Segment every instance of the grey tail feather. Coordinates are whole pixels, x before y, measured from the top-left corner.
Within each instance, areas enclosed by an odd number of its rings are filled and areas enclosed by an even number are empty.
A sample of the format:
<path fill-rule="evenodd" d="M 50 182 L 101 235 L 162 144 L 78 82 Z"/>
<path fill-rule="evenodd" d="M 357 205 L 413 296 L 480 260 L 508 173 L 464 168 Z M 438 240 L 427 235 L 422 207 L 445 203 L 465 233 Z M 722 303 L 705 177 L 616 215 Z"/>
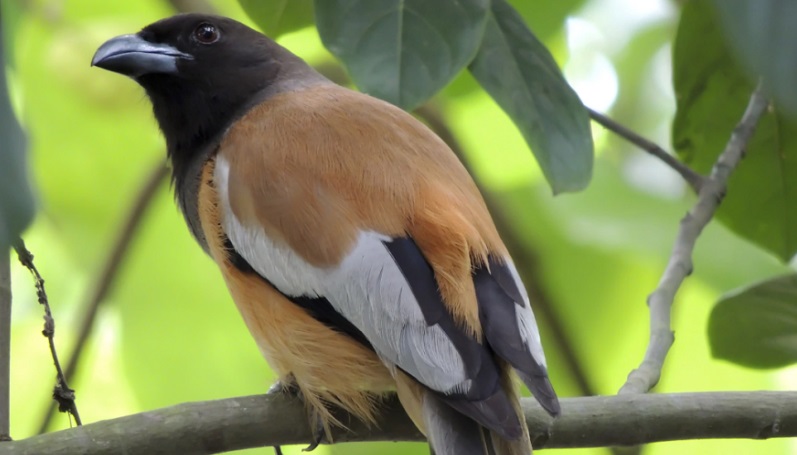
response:
<path fill-rule="evenodd" d="M 508 440 L 498 433 L 480 425 L 475 421 L 452 408 L 433 393 L 427 392 L 423 399 L 423 412 L 427 436 L 430 442 L 432 455 L 528 455 L 532 452 L 527 430 L 522 431 L 522 435 L 514 440 Z"/>
<path fill-rule="evenodd" d="M 494 394 L 482 400 L 470 400 L 437 395 L 444 403 L 487 428 L 508 439 L 516 439 L 522 435 L 523 422 L 518 415 L 511 399 L 501 387 Z"/>

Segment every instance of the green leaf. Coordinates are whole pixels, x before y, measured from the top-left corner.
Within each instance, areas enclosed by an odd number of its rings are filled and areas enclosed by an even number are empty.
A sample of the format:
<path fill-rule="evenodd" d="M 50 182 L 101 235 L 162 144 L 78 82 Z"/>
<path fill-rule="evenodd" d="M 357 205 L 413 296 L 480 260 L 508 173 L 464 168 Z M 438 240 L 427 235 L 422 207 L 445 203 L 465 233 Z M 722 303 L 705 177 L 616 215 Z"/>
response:
<path fill-rule="evenodd" d="M 586 187 L 591 178 L 593 165 L 593 145 L 588 114 L 577 95 L 567 83 L 550 53 L 528 28 L 518 13 L 504 0 L 494 0 L 481 47 L 469 68 L 473 75 L 517 125 L 533 152 L 544 174 L 555 193 L 580 190 Z"/>
<path fill-rule="evenodd" d="M 564 25 L 567 18 L 575 11 L 584 5 L 585 0 L 537 0 L 533 1 L 525 0 L 510 0 L 510 4 L 517 10 L 529 25 L 539 39 L 546 42 L 552 36 L 560 32 Z"/>
<path fill-rule="evenodd" d="M 797 274 L 791 274 L 760 283 L 725 296 L 717 304 L 710 315 L 708 333 L 713 356 L 753 368 L 777 368 L 797 362 Z"/>
<path fill-rule="evenodd" d="M 685 5 L 674 45 L 673 67 L 677 110 L 673 125 L 673 144 L 680 157 L 700 173 L 708 173 L 725 146 L 735 126 L 741 118 L 754 86 L 732 57 L 716 23 L 715 13 L 708 0 L 692 0 Z M 797 122 L 787 117 L 777 108 L 771 108 L 760 120 L 754 136 L 748 145 L 746 157 L 732 175 L 728 185 L 728 193 L 717 214 L 718 218 L 735 232 L 787 261 L 797 252 L 797 184 Z"/>
<path fill-rule="evenodd" d="M 323 44 L 346 65 L 355 84 L 363 91 L 410 111 L 430 98 L 452 80 L 472 59 L 479 47 L 490 0 L 316 0 L 316 21 Z"/>
<path fill-rule="evenodd" d="M 7 87 L 4 50 L 4 35 L 0 29 L 0 137 L 2 141 L 0 152 L 0 251 L 5 251 L 27 226 L 32 219 L 35 211 L 32 193 L 27 176 L 28 172 L 25 154 L 26 142 L 24 134 L 13 112 Z M 0 28 L 2 28 L 2 18 L 0 18 Z"/>
<path fill-rule="evenodd" d="M 797 113 L 797 85 L 795 81 L 797 68 L 797 2 L 790 0 L 713 0 L 728 41 L 745 68 L 751 73 L 762 77 L 768 90 L 773 95 L 776 102 L 793 115 Z"/>
<path fill-rule="evenodd" d="M 313 0 L 239 0 L 239 3 L 248 16 L 254 21 L 263 32 L 271 38 L 309 26 L 313 23 Z"/>

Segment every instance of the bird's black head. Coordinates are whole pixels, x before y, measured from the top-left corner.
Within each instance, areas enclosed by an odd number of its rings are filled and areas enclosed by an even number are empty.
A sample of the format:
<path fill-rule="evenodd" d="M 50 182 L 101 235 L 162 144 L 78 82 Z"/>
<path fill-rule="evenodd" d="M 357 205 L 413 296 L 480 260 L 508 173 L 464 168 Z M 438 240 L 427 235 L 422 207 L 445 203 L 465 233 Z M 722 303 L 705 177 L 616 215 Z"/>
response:
<path fill-rule="evenodd" d="M 153 23 L 136 34 L 119 36 L 108 41 L 99 48 L 92 61 L 92 65 L 132 77 L 145 89 L 153 105 L 154 112 L 166 139 L 169 152 L 178 178 L 181 165 L 190 160 L 192 154 L 220 136 L 230 124 L 256 102 L 272 94 L 303 83 L 315 81 L 322 78 L 300 59 L 260 33 L 232 19 L 203 14 L 182 14 Z"/>

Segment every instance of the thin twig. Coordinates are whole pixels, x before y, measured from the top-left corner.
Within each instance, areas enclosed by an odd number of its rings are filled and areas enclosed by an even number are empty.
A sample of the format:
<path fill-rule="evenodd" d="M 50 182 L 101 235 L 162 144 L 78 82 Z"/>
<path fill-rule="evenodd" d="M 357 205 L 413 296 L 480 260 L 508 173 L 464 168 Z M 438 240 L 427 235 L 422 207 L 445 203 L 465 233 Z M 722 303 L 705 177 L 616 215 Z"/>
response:
<path fill-rule="evenodd" d="M 768 106 L 768 101 L 763 95 L 760 83 L 751 96 L 749 103 L 739 123 L 734 130 L 724 150 L 717 160 L 710 175 L 701 187 L 696 204 L 681 221 L 679 230 L 669 262 L 657 287 L 648 297 L 648 304 L 650 312 L 650 340 L 643 360 L 640 366 L 631 372 L 619 393 L 645 393 L 657 384 L 665 358 L 674 341 L 674 335 L 671 328 L 671 309 L 675 295 L 684 280 L 693 271 L 692 254 L 697 239 L 703 229 L 712 219 L 726 192 L 728 178 L 743 157 L 745 149 L 756 128 L 758 122 Z"/>
<path fill-rule="evenodd" d="M 57 383 L 53 391 L 53 398 L 58 404 L 59 412 L 68 412 L 74 417 L 75 421 L 78 426 L 83 425 L 75 402 L 75 394 L 74 390 L 70 388 L 61 366 L 57 353 L 54 340 L 55 330 L 55 322 L 53 317 L 44 285 L 44 280 L 35 266 L 33 260 L 34 258 L 32 254 L 26 247 L 22 239 L 18 239 L 14 248 L 22 265 L 29 269 L 35 280 L 38 302 L 44 307 L 44 328 L 42 333 L 48 340 L 50 350 L 51 354 L 57 374 Z"/>
<path fill-rule="evenodd" d="M 682 162 L 655 143 L 647 139 L 630 129 L 608 117 L 588 107 L 587 109 L 591 118 L 597 123 L 645 151 L 658 158 L 673 169 L 680 174 L 697 195 L 705 182 L 706 178 Z"/>
<path fill-rule="evenodd" d="M 11 441 L 10 432 L 10 341 L 12 298 L 10 276 L 10 258 L 7 250 L 3 247 L 0 251 L 0 441 Z"/>
<path fill-rule="evenodd" d="M 797 436 L 797 392 L 758 392 L 642 394 L 568 398 L 561 399 L 562 415 L 554 421 L 531 398 L 520 400 L 535 449 L 622 446 L 678 440 L 733 438 L 762 439 Z M 113 455 L 123 452 L 127 455 L 147 455 L 155 453 L 172 453 L 184 455 L 201 455 L 283 444 L 307 444 L 312 434 L 302 401 L 282 394 L 231 398 L 213 401 L 181 404 L 171 407 L 89 424 L 85 426 L 0 444 L 0 455 L 38 454 L 59 455 Z M 394 396 L 385 401 L 376 424 L 369 427 L 345 414 L 339 416 L 351 430 L 333 429 L 332 439 L 337 443 L 360 441 L 424 441 L 423 436 L 412 423 Z"/>
<path fill-rule="evenodd" d="M 590 396 L 596 394 L 588 379 L 569 336 L 545 288 L 538 264 L 537 253 L 525 242 L 521 240 L 509 221 L 503 208 L 493 193 L 480 182 L 477 174 L 470 166 L 461 146 L 439 111 L 433 105 L 427 104 L 416 109 L 415 113 L 428 124 L 431 129 L 447 144 L 458 157 L 473 178 L 484 199 L 490 213 L 502 239 L 510 252 L 530 295 L 534 308 L 546 322 L 546 326 L 559 348 L 561 359 L 575 381 L 581 395 Z"/>
<path fill-rule="evenodd" d="M 169 170 L 163 161 L 159 160 L 147 177 L 141 187 L 127 216 L 122 229 L 113 245 L 111 252 L 103 266 L 84 308 L 76 341 L 66 364 L 65 376 L 69 381 L 73 378 L 90 334 L 100 307 L 115 281 L 121 264 L 142 221 L 144 215 L 161 185 L 169 174 Z M 51 422 L 55 407 L 53 403 L 49 403 L 46 411 L 43 415 L 39 429 L 39 433 L 46 432 Z"/>

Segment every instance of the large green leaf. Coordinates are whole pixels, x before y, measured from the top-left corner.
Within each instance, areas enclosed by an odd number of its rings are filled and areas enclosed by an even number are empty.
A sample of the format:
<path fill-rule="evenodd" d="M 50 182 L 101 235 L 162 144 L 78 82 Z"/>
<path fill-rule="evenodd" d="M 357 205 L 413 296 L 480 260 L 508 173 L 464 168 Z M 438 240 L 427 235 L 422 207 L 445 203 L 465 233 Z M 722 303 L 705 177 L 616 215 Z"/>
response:
<path fill-rule="evenodd" d="M 541 41 L 546 44 L 559 61 L 563 61 L 568 52 L 564 27 L 566 21 L 570 15 L 586 2 L 586 0 L 510 0 L 510 4 L 518 11 L 530 28 Z M 445 90 L 442 96 L 462 96 L 482 89 L 469 73 L 461 73 Z"/>
<path fill-rule="evenodd" d="M 797 362 L 797 274 L 791 274 L 760 283 L 746 289 L 732 293 L 723 297 L 712 311 L 709 321 L 709 337 L 713 356 L 753 368 L 772 368 L 785 366 Z"/>
<path fill-rule="evenodd" d="M 677 111 L 673 126 L 673 143 L 680 157 L 698 171 L 708 173 L 725 146 L 735 126 L 741 118 L 754 86 L 732 57 L 717 25 L 716 17 L 709 0 L 694 0 L 685 4 L 674 47 L 674 86 L 677 103 Z M 797 122 L 788 118 L 777 108 L 772 108 L 760 120 L 755 134 L 747 148 L 746 158 L 730 178 L 727 197 L 718 211 L 719 219 L 737 233 L 787 261 L 797 252 L 797 184 Z"/>
<path fill-rule="evenodd" d="M 490 0 L 315 0 L 316 20 L 321 38 L 327 48 L 345 63 L 355 84 L 363 91 L 409 110 L 422 104 L 450 82 L 473 58 L 481 41 Z"/>
<path fill-rule="evenodd" d="M 554 193 L 582 190 L 591 180 L 593 164 L 593 145 L 588 115 L 578 96 L 567 83 L 550 53 L 528 28 L 519 14 L 504 0 L 494 0 L 481 47 L 469 68 L 476 79 L 514 121 L 532 150 Z"/>
<path fill-rule="evenodd" d="M 714 5 L 719 13 L 720 22 L 731 45 L 745 67 L 753 74 L 763 77 L 767 89 L 773 94 L 776 101 L 793 115 L 797 113 L 797 85 L 795 81 L 797 69 L 797 3 L 793 0 L 713 0 Z"/>
<path fill-rule="evenodd" d="M 4 35 L 2 31 L 2 17 L 0 17 L 0 142 L 0 209 L 0 254 L 4 254 L 10 244 L 32 220 L 34 212 L 34 206 L 32 192 L 27 177 L 27 166 L 25 156 L 26 143 L 24 134 L 13 112 L 7 87 L 4 50 Z"/>
<path fill-rule="evenodd" d="M 241 6 L 247 14 L 265 34 L 272 38 L 311 25 L 313 21 L 313 0 L 238 0 Z"/>

